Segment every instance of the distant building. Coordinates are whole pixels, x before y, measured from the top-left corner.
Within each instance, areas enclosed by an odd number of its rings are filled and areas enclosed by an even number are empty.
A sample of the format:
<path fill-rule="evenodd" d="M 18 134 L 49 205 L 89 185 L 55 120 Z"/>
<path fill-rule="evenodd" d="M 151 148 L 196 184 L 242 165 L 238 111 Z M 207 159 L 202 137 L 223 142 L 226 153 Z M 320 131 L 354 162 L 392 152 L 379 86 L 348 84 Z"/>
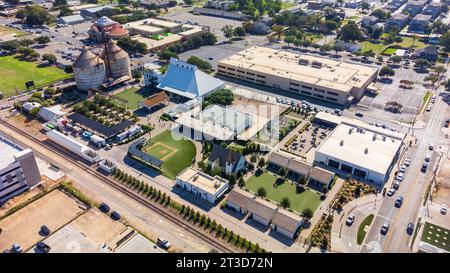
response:
<path fill-rule="evenodd" d="M 399 31 L 400 31 L 407 25 L 409 18 L 409 16 L 404 14 L 396 14 L 394 15 L 386 21 L 385 28 L 385 32 L 388 32 L 394 29 L 395 28 Z"/>
<path fill-rule="evenodd" d="M 93 40 L 97 42 L 103 42 L 109 39 L 116 40 L 129 34 L 129 31 L 123 28 L 123 27 L 120 23 L 116 22 L 105 16 L 102 16 L 92 25 L 88 31 L 89 37 Z"/>
<path fill-rule="evenodd" d="M 58 23 L 61 24 L 69 25 L 73 25 L 81 23 L 85 21 L 85 18 L 80 15 L 69 15 L 71 16 L 66 16 L 58 18 Z"/>
<path fill-rule="evenodd" d="M 213 204 L 215 204 L 225 193 L 229 187 L 229 181 L 218 176 L 213 177 L 207 174 L 190 167 L 186 169 L 176 177 L 176 185 L 185 190 L 189 191 L 194 195 L 199 197 Z"/>
<path fill-rule="evenodd" d="M 436 19 L 442 12 L 442 11 L 444 4 L 439 2 L 432 2 L 426 6 L 422 13 L 426 15 L 431 15 L 432 17 L 432 19 Z"/>
<path fill-rule="evenodd" d="M 192 12 L 194 14 L 198 14 L 226 18 L 236 20 L 245 21 L 251 19 L 250 16 L 244 14 L 240 12 L 230 11 L 219 10 L 215 9 L 207 8 L 195 7 Z"/>
<path fill-rule="evenodd" d="M 143 101 L 139 103 L 139 107 L 144 109 L 150 112 L 157 107 L 161 105 L 165 105 L 169 99 L 169 96 L 163 91 L 159 92 L 150 96 Z"/>
<path fill-rule="evenodd" d="M 38 168 L 35 156 L 33 151 L 29 149 L 23 149 L 15 144 L 1 137 L 0 138 L 0 148 L 1 152 L 0 161 L 0 204 L 2 204 L 12 197 L 21 193 L 38 184 L 41 180 L 41 175 Z"/>
<path fill-rule="evenodd" d="M 270 33 L 271 32 L 271 28 L 266 24 L 262 22 L 258 21 L 253 23 L 252 23 L 247 31 L 249 34 L 256 35 L 266 35 Z"/>
<path fill-rule="evenodd" d="M 242 154 L 230 150 L 219 145 L 213 144 L 213 147 L 211 151 L 210 155 L 208 159 L 208 164 L 213 168 L 220 167 L 227 175 L 234 174 L 239 172 L 245 168 L 245 164 L 246 162 Z"/>
<path fill-rule="evenodd" d="M 97 13 L 105 9 L 109 9 L 113 8 L 112 6 L 108 5 L 103 5 L 105 6 L 100 6 L 85 8 L 80 10 L 80 15 L 84 17 L 86 19 L 91 20 L 89 19 L 94 19 L 98 17 Z"/>
<path fill-rule="evenodd" d="M 47 107 L 42 107 L 38 113 L 38 117 L 47 122 L 50 121 L 55 121 L 60 118 L 66 115 L 66 112 L 63 111 L 61 106 L 59 105 L 53 105 L 55 106 Z"/>
<path fill-rule="evenodd" d="M 364 27 L 372 26 L 377 23 L 379 19 L 377 17 L 373 16 L 363 16 L 361 22 L 361 26 Z"/>
<path fill-rule="evenodd" d="M 344 6 L 346 8 L 356 9 L 360 8 L 363 2 L 363 0 L 347 0 L 349 1 L 345 1 Z"/>
<path fill-rule="evenodd" d="M 408 29 L 410 32 L 423 33 L 427 32 L 428 27 L 432 18 L 432 16 L 430 15 L 421 14 L 417 14 L 411 21 L 409 25 Z"/>
<path fill-rule="evenodd" d="M 232 1 L 222 0 L 223 1 L 217 0 L 208 0 L 208 1 L 205 6 L 207 8 L 211 8 L 228 11 L 230 7 L 230 5 L 234 4 L 236 2 Z"/>
<path fill-rule="evenodd" d="M 166 8 L 170 6 L 170 1 L 168 0 L 142 0 L 141 2 L 140 0 L 140 5 L 147 8 L 154 8 L 152 7 L 161 8 Z"/>
<path fill-rule="evenodd" d="M 415 0 L 408 2 L 403 10 L 403 12 L 407 12 L 413 17 L 420 13 L 424 8 L 427 2 L 426 0 Z"/>
<path fill-rule="evenodd" d="M 202 97 L 218 89 L 223 88 L 224 84 L 222 81 L 203 72 L 194 65 L 172 58 L 170 61 L 169 67 L 157 87 L 172 94 L 190 99 L 198 97 Z"/>
<path fill-rule="evenodd" d="M 22 108 L 25 112 L 30 113 L 33 109 L 41 107 L 41 104 L 36 102 L 25 102 L 22 106 Z"/>
<path fill-rule="evenodd" d="M 271 229 L 291 239 L 294 239 L 302 223 L 302 219 L 299 215 L 283 210 L 278 209 L 273 218 L 271 222 Z"/>
<path fill-rule="evenodd" d="M 437 60 L 439 53 L 439 47 L 437 46 L 427 46 L 427 47 L 415 51 L 412 56 L 414 58 L 421 58 L 426 59 L 433 62 Z"/>

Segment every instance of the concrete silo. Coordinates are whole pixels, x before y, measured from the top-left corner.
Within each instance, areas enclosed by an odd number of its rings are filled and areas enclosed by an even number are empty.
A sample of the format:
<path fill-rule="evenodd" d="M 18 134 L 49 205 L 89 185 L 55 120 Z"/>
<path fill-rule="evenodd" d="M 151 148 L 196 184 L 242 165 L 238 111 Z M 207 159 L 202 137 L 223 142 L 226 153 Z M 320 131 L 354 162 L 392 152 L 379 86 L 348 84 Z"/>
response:
<path fill-rule="evenodd" d="M 96 89 L 105 81 L 106 77 L 106 69 L 104 61 L 99 57 L 84 47 L 82 51 L 78 57 L 73 64 L 73 70 L 78 90 L 85 91 L 92 89 Z"/>
<path fill-rule="evenodd" d="M 127 76 L 131 77 L 130 62 L 129 55 L 122 49 L 113 42 L 109 40 L 105 45 L 104 49 L 101 54 L 101 57 L 104 61 L 106 66 L 107 76 L 109 78 L 117 79 L 122 77 Z"/>

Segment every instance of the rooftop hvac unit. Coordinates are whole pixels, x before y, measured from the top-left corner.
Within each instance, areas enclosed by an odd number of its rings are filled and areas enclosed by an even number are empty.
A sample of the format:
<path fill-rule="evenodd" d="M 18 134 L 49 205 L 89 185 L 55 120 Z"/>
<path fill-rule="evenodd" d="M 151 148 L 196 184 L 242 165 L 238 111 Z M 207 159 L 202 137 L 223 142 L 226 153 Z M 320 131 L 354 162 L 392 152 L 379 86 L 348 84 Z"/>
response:
<path fill-rule="evenodd" d="M 353 132 L 353 128 L 349 128 L 348 134 L 351 134 Z"/>
<path fill-rule="evenodd" d="M 195 174 L 193 178 L 193 181 L 195 181 L 199 178 L 199 174 Z"/>
<path fill-rule="evenodd" d="M 307 66 L 309 64 L 309 60 L 305 59 L 299 59 L 298 63 L 301 65 Z"/>
<path fill-rule="evenodd" d="M 311 64 L 312 67 L 317 68 L 321 68 L 323 64 L 321 62 L 313 61 Z"/>
<path fill-rule="evenodd" d="M 368 154 L 368 148 L 365 148 L 364 153 L 367 154 Z"/>
<path fill-rule="evenodd" d="M 214 188 L 216 188 L 216 189 L 220 187 L 220 182 L 215 182 L 214 184 Z"/>
<path fill-rule="evenodd" d="M 372 139 L 374 142 L 377 138 L 377 134 L 375 132 Z"/>
<path fill-rule="evenodd" d="M 382 136 L 382 140 L 385 141 L 386 141 L 386 136 Z"/>
<path fill-rule="evenodd" d="M 343 146 L 344 142 L 344 140 L 341 140 L 340 142 L 340 146 Z"/>

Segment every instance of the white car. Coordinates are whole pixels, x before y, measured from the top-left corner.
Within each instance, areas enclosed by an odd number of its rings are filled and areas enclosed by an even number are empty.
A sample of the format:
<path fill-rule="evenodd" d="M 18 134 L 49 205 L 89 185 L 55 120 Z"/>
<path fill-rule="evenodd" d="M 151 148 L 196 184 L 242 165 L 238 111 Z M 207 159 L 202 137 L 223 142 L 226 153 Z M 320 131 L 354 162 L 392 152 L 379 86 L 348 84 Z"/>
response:
<path fill-rule="evenodd" d="M 440 213 L 444 215 L 447 213 L 448 208 L 446 204 L 442 204 L 441 206 Z"/>
<path fill-rule="evenodd" d="M 163 238 L 162 239 L 161 237 L 157 239 L 157 244 L 166 249 L 169 249 L 171 245 L 171 243 L 167 240 Z"/>
<path fill-rule="evenodd" d="M 411 158 L 406 158 L 404 162 L 404 165 L 407 167 L 409 167 L 411 162 L 410 159 Z"/>
<path fill-rule="evenodd" d="M 354 214 L 350 214 L 347 219 L 346 221 L 346 225 L 349 226 L 351 226 L 353 223 L 355 219 L 355 215 Z"/>
<path fill-rule="evenodd" d="M 431 152 L 434 148 L 434 144 L 430 143 L 428 147 L 428 148 Z"/>
<path fill-rule="evenodd" d="M 401 172 L 397 174 L 396 179 L 400 181 L 404 180 L 403 179 L 404 174 Z"/>
<path fill-rule="evenodd" d="M 402 166 L 401 164 L 400 171 L 401 172 L 403 173 L 407 171 L 406 170 L 407 167 L 404 163 Z"/>

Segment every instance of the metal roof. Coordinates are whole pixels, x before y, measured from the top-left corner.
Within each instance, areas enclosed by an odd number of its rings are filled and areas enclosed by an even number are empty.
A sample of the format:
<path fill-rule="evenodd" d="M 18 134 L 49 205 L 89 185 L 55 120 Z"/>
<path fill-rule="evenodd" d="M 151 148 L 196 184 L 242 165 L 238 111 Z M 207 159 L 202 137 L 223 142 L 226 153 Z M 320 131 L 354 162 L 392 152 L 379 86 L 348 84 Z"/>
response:
<path fill-rule="evenodd" d="M 110 138 L 116 135 L 127 128 L 133 125 L 134 124 L 132 121 L 128 120 L 123 121 L 120 123 L 111 127 L 109 127 L 89 118 L 79 113 L 74 113 L 66 117 L 69 119 L 73 122 L 80 125 L 84 127 L 88 127 L 90 129 L 107 138 Z"/>

